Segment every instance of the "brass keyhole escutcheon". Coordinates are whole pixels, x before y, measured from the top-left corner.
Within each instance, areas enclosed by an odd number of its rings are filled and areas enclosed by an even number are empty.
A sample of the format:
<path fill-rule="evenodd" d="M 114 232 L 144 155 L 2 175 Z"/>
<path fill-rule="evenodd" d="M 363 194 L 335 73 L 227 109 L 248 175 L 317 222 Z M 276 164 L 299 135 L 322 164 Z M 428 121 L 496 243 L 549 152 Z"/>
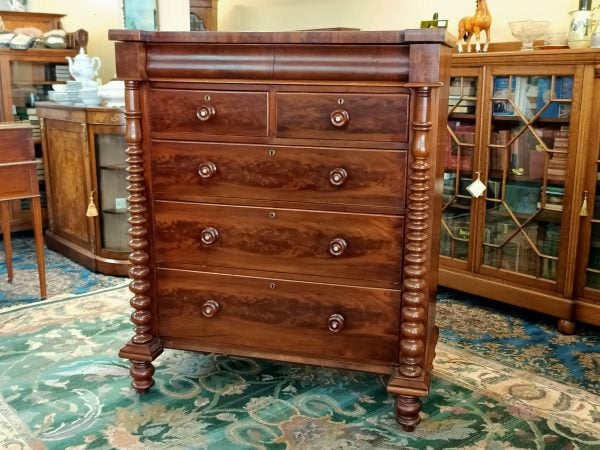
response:
<path fill-rule="evenodd" d="M 337 101 L 338 105 L 343 105 L 345 102 L 346 101 L 342 98 L 339 98 Z"/>
<path fill-rule="evenodd" d="M 270 214 L 268 215 L 270 219 L 275 219 L 276 217 L 276 213 L 272 211 L 268 213 Z"/>
<path fill-rule="evenodd" d="M 275 156 L 276 154 L 276 150 L 272 149 L 269 149 L 268 152 L 268 156 L 271 157 Z"/>
<path fill-rule="evenodd" d="M 269 288 L 272 289 L 276 289 L 277 285 L 275 282 L 272 282 L 269 284 Z"/>
<path fill-rule="evenodd" d="M 211 100 L 211 99 L 210 95 L 205 95 L 204 99 L 206 100 L 204 101 L 208 101 L 207 102 Z"/>

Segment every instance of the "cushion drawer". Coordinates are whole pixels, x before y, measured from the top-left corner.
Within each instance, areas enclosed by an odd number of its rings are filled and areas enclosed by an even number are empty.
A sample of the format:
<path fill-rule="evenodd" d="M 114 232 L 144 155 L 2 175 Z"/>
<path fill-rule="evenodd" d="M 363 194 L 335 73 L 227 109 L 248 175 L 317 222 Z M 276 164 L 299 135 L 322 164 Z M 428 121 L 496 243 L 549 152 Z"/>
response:
<path fill-rule="evenodd" d="M 400 291 L 302 282 L 285 280 L 200 272 L 159 269 L 157 275 L 158 331 L 163 338 L 189 339 L 207 346 L 224 344 L 259 348 L 263 351 L 290 351 L 318 356 L 335 356 L 353 359 L 395 362 L 398 357 L 397 345 L 399 328 Z M 328 328 L 336 324 L 339 331 L 333 332 Z"/>
<path fill-rule="evenodd" d="M 407 155 L 405 151 L 334 149 L 249 145 L 194 143 L 158 141 L 152 144 L 153 190 L 155 194 L 205 196 L 228 198 L 261 199 L 329 204 L 364 205 L 403 208 L 405 203 Z"/>
<path fill-rule="evenodd" d="M 408 138 L 409 94 L 363 94 L 285 93 L 276 93 L 277 138 L 308 138 L 388 142 L 407 142 Z"/>
<path fill-rule="evenodd" d="M 154 209 L 156 221 L 155 228 L 155 257 L 158 262 L 192 264 L 311 275 L 321 275 L 358 280 L 369 280 L 396 283 L 401 280 L 401 267 L 404 220 L 402 216 L 337 213 L 301 210 L 156 201 Z"/>
<path fill-rule="evenodd" d="M 150 89 L 149 100 L 151 105 L 161 105 L 160 108 L 153 108 L 149 110 L 151 130 L 155 132 L 172 133 L 191 136 L 195 134 L 208 135 L 268 136 L 268 92 L 260 92 L 214 91 L 158 89 Z"/>

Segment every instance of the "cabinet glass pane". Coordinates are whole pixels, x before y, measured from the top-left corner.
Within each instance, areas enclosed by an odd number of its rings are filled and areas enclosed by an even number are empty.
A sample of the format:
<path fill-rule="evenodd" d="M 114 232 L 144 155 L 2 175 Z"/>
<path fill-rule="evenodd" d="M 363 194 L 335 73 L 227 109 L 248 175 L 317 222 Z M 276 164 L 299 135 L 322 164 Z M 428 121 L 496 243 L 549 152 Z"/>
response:
<path fill-rule="evenodd" d="M 592 219 L 591 220 L 592 224 L 588 263 L 586 270 L 586 286 L 590 288 L 600 290 L 600 147 L 597 151 L 596 170 L 596 179 L 595 196 L 592 198 L 588 198 L 588 214 L 591 208 Z"/>
<path fill-rule="evenodd" d="M 569 146 L 569 123 L 572 99 L 573 80 L 572 76 L 498 76 L 493 78 L 492 118 L 486 156 L 487 180 L 485 226 L 483 245 L 483 265 L 555 281 L 560 239 L 560 229 Z"/>
<path fill-rule="evenodd" d="M 447 141 L 443 191 L 443 206 L 440 254 L 454 259 L 467 260 L 471 221 L 471 197 L 465 188 L 471 183 L 474 150 L 475 132 L 475 120 L 477 77 L 459 77 L 451 78 L 449 98 L 448 136 Z"/>
<path fill-rule="evenodd" d="M 98 196 L 99 200 L 101 228 L 102 232 L 101 245 L 105 250 L 128 251 L 128 238 L 127 207 L 126 203 L 127 193 L 126 168 L 127 168 L 125 151 L 126 147 L 124 136 L 108 134 L 96 134 L 95 138 L 98 186 L 99 190 Z"/>

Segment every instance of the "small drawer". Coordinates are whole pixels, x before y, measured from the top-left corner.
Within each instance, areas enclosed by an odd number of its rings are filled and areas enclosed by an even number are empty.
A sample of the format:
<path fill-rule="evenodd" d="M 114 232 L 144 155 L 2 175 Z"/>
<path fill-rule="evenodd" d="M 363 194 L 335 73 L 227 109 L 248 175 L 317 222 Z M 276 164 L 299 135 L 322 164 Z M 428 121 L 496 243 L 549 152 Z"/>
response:
<path fill-rule="evenodd" d="M 153 132 L 187 134 L 186 138 L 191 138 L 193 134 L 204 135 L 268 136 L 268 92 L 197 91 L 192 90 L 150 89 L 149 104 L 161 106 L 149 110 L 151 128 Z"/>
<path fill-rule="evenodd" d="M 213 273 L 158 269 L 157 275 L 158 335 L 163 338 L 185 339 L 203 345 L 237 345 L 262 351 L 286 351 L 318 357 L 337 357 L 355 360 L 393 363 L 398 360 L 398 343 L 400 304 L 400 291 L 303 282 Z"/>
<path fill-rule="evenodd" d="M 125 118 L 123 113 L 113 112 L 109 113 L 105 112 L 98 112 L 91 110 L 87 110 L 87 123 L 90 124 L 115 125 L 116 126 L 125 126 Z"/>
<path fill-rule="evenodd" d="M 402 248 L 404 221 L 403 216 L 341 213 L 275 208 L 265 208 L 159 201 L 154 204 L 155 218 L 155 258 L 160 263 L 177 263 L 271 271 L 281 273 L 292 273 L 360 280 L 383 281 L 390 283 L 399 283 L 401 279 Z"/>
<path fill-rule="evenodd" d="M 153 190 L 155 195 L 186 196 L 258 199 L 313 203 L 403 208 L 405 204 L 407 155 L 405 151 L 399 151 L 270 146 L 238 144 L 217 144 L 162 141 L 155 141 L 152 145 Z"/>
<path fill-rule="evenodd" d="M 0 180 L 2 180 L 2 186 L 1 193 L 3 199 L 17 198 L 30 196 L 38 194 L 36 167 L 37 163 L 31 163 L 4 165 L 0 165 Z"/>
<path fill-rule="evenodd" d="M 387 142 L 408 142 L 409 95 L 400 93 L 396 94 L 361 94 L 287 93 L 276 93 L 277 138 L 295 138 L 347 140 Z"/>

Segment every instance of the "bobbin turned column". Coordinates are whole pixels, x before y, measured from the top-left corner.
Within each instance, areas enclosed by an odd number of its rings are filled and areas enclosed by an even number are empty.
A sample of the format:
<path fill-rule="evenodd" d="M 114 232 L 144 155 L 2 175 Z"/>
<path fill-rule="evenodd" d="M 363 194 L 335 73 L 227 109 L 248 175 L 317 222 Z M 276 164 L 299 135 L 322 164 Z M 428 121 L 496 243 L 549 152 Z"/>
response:
<path fill-rule="evenodd" d="M 405 431 L 412 431 L 420 421 L 421 402 L 419 398 L 428 394 L 432 353 L 437 337 L 428 333 L 429 307 L 431 288 L 427 275 L 430 267 L 432 205 L 434 173 L 432 168 L 429 133 L 433 129 L 430 115 L 432 87 L 426 85 L 411 87 L 413 97 L 414 113 L 413 120 L 411 124 L 413 136 L 410 152 L 411 159 L 408 183 L 404 265 L 400 334 L 399 364 L 388 386 L 388 391 L 397 395 L 395 403 L 396 418 Z"/>
<path fill-rule="evenodd" d="M 116 43 L 129 58 L 120 58 L 117 62 L 117 72 L 120 78 L 125 79 L 125 110 L 126 128 L 125 137 L 128 147 L 126 151 L 128 168 L 128 202 L 130 247 L 131 251 L 129 258 L 131 265 L 129 276 L 132 280 L 129 286 L 132 296 L 129 302 L 133 309 L 130 319 L 134 326 L 134 335 L 119 352 L 120 357 L 130 359 L 131 365 L 132 386 L 140 393 L 145 393 L 154 383 L 153 375 L 155 370 L 152 361 L 162 353 L 163 348 L 152 327 L 153 294 L 150 278 L 151 269 L 148 264 L 149 259 L 148 222 L 148 200 L 144 162 L 140 82 L 144 75 L 145 50 L 143 46 L 135 43 Z"/>

